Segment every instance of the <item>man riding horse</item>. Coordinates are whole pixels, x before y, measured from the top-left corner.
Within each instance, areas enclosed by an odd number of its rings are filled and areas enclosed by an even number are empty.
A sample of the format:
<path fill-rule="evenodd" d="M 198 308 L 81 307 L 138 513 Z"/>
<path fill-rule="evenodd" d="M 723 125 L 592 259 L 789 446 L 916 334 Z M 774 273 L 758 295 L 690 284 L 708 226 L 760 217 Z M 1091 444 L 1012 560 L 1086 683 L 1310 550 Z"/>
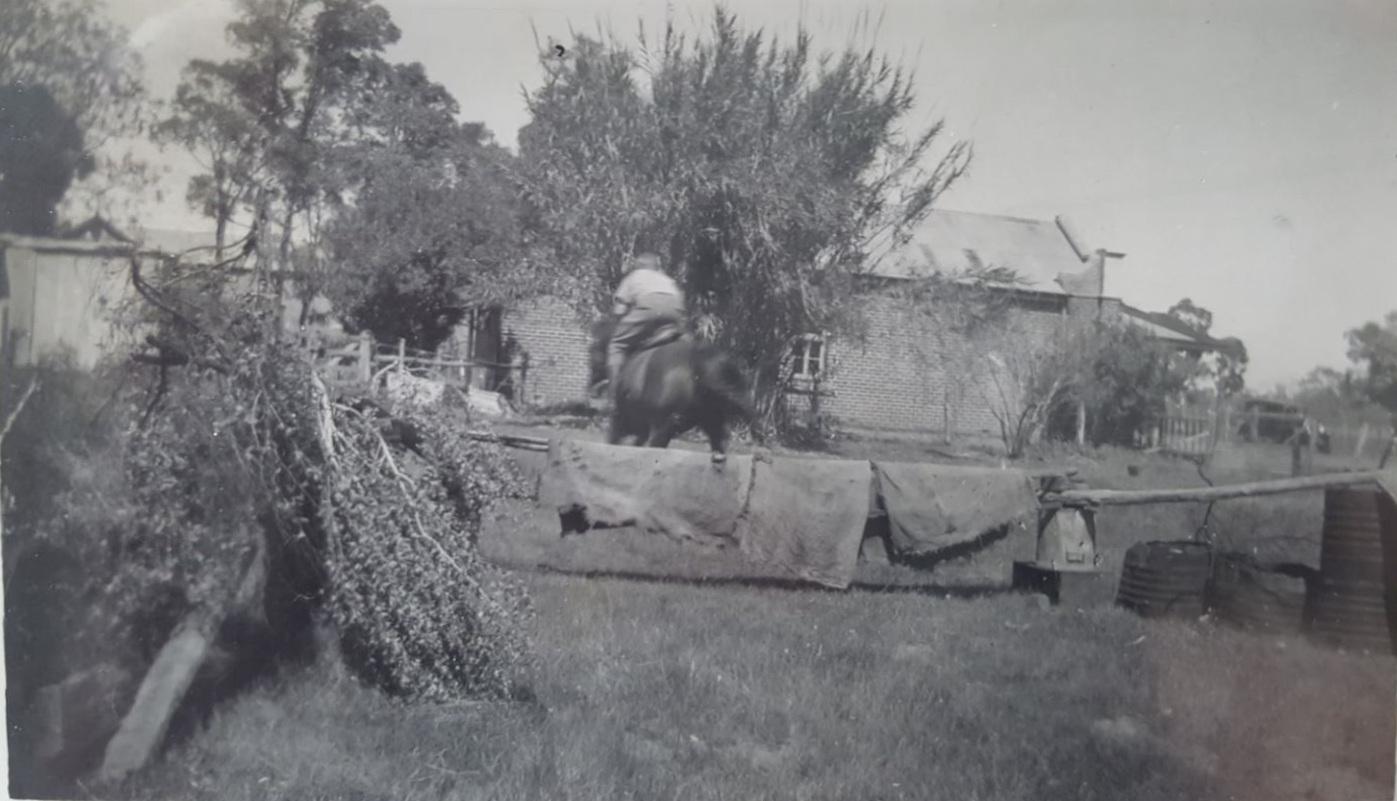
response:
<path fill-rule="evenodd" d="M 660 258 L 652 253 L 637 256 L 631 269 L 614 292 L 612 315 L 598 322 L 593 331 L 592 379 L 594 390 L 607 382 L 612 409 L 608 441 L 615 445 L 632 436 L 641 445 L 664 448 L 675 435 L 698 426 L 709 438 L 715 463 L 725 460 L 729 421 L 740 419 L 752 424 L 754 418 L 741 369 L 730 357 L 711 345 L 695 342 L 687 333 L 683 291 L 660 267 Z"/>
<path fill-rule="evenodd" d="M 616 401 L 617 376 L 627 356 L 647 346 L 652 346 L 682 335 L 685 325 L 684 294 L 675 281 L 661 270 L 659 257 L 651 252 L 636 256 L 632 268 L 619 284 L 613 295 L 613 311 L 616 321 L 610 337 L 607 356 L 607 373 L 612 402 Z"/>

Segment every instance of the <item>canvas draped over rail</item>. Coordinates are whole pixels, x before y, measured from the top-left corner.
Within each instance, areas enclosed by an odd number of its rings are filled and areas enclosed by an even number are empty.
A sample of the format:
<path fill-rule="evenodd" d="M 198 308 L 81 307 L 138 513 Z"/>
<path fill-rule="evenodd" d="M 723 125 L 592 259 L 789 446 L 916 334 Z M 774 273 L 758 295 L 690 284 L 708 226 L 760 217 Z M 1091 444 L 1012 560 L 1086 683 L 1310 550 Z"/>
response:
<path fill-rule="evenodd" d="M 852 581 L 868 516 L 870 473 L 867 462 L 848 460 L 786 459 L 756 460 L 749 499 L 740 521 L 739 538 L 743 552 L 755 561 L 772 566 L 780 577 L 796 578 L 839 589 L 847 588 Z"/>
<path fill-rule="evenodd" d="M 1036 519 L 1037 499 L 1034 480 L 1022 470 L 824 459 L 733 456 L 726 465 L 713 466 L 705 453 L 688 450 L 629 447 L 555 439 L 540 485 L 539 504 L 556 509 L 566 526 L 580 531 L 595 527 L 630 527 L 712 550 L 735 551 L 764 577 L 803 580 L 843 590 L 852 583 L 868 519 L 877 499 L 888 514 L 892 550 L 903 555 L 921 555 L 971 543 L 1009 524 Z"/>
<path fill-rule="evenodd" d="M 548 466 L 540 482 L 539 503 L 556 507 L 560 515 L 571 516 L 585 527 L 612 527 L 631 526 L 712 547 L 734 546 L 738 515 L 748 494 L 751 476 L 751 457 L 733 456 L 722 469 L 715 469 L 706 455 L 683 450 L 630 447 L 557 439 L 550 446 Z"/>
<path fill-rule="evenodd" d="M 891 545 L 896 553 L 920 555 L 970 543 L 1006 525 L 1037 520 L 1038 502 L 1034 482 L 1025 471 L 1017 470 L 934 464 L 882 462 L 873 462 L 880 496 L 888 516 Z"/>

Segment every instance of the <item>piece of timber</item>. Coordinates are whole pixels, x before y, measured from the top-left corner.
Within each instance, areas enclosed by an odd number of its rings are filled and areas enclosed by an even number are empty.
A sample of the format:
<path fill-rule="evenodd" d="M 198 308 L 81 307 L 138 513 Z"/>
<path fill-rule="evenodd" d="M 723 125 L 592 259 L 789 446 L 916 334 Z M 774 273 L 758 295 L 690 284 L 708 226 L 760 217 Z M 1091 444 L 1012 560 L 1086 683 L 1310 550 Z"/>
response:
<path fill-rule="evenodd" d="M 1079 489 L 1044 494 L 1041 499 L 1044 504 L 1068 506 L 1122 505 L 1180 502 L 1202 502 L 1371 483 L 1381 484 L 1390 492 L 1397 487 L 1397 478 L 1385 471 L 1357 471 L 1296 478 L 1194 488 L 1143 490 Z"/>

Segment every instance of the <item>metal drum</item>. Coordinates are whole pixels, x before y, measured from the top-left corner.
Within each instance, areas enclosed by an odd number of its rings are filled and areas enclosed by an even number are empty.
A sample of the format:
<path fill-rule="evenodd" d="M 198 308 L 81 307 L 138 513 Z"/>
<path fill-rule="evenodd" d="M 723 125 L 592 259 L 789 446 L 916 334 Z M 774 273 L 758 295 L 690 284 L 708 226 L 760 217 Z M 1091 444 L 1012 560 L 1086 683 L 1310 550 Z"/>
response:
<path fill-rule="evenodd" d="M 1318 639 L 1338 646 L 1389 653 L 1393 650 L 1392 616 L 1389 612 L 1389 589 L 1393 586 L 1390 556 L 1385 557 L 1384 539 L 1393 537 L 1394 513 L 1391 501 L 1380 490 L 1347 488 L 1326 490 L 1320 573 L 1309 594 L 1306 608 L 1312 633 Z"/>
<path fill-rule="evenodd" d="M 1207 544 L 1188 541 L 1151 541 L 1132 546 L 1126 553 L 1116 603 L 1145 617 L 1199 617 L 1205 612 L 1205 595 L 1212 564 L 1212 549 Z"/>
<path fill-rule="evenodd" d="M 1301 565 L 1264 566 L 1245 554 L 1221 554 L 1216 561 L 1209 589 L 1210 604 L 1220 620 L 1237 627 L 1262 633 L 1280 634 L 1298 632 L 1303 628 L 1308 585 L 1314 571 Z"/>

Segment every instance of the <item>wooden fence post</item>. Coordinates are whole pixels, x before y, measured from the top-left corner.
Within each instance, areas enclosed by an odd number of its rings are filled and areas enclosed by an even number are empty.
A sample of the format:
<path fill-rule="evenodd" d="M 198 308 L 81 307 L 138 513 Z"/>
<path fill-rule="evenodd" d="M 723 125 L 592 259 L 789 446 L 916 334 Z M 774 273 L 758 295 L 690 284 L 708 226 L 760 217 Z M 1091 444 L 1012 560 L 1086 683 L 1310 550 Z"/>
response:
<path fill-rule="evenodd" d="M 360 333 L 358 347 L 358 361 L 359 379 L 363 385 L 369 384 L 372 378 L 372 366 L 373 346 L 369 332 L 365 331 Z"/>
<path fill-rule="evenodd" d="M 1076 405 L 1076 444 L 1080 448 L 1085 446 L 1086 423 L 1087 417 L 1085 402 L 1079 399 Z"/>

